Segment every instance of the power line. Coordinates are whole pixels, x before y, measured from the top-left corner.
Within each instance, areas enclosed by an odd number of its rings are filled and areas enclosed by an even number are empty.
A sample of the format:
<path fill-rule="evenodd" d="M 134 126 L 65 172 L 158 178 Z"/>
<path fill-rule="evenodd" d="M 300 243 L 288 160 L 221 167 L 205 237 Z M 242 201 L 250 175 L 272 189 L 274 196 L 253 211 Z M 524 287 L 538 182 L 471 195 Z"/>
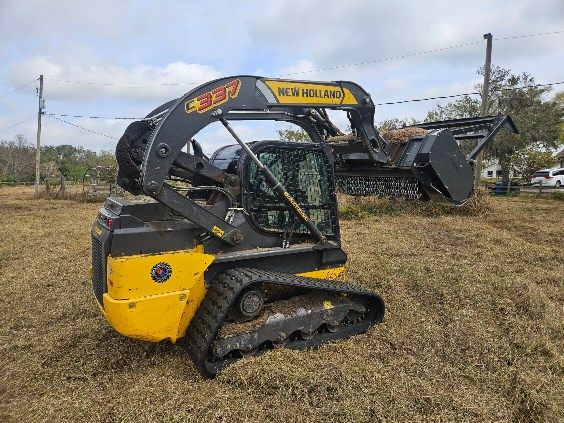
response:
<path fill-rule="evenodd" d="M 36 116 L 32 116 L 20 122 L 16 123 L 4 128 L 0 129 L 0 133 L 1 133 L 12 128 L 20 125 L 32 120 L 36 118 Z"/>
<path fill-rule="evenodd" d="M 34 83 L 38 80 L 36 79 L 33 80 L 20 86 L 9 92 L 2 95 L 0 95 L 0 99 L 1 99 L 20 90 L 21 89 Z"/>
<path fill-rule="evenodd" d="M 433 100 L 441 99 L 445 99 L 459 97 L 475 95 L 481 95 L 481 92 L 467 92 L 469 93 L 464 93 L 432 97 L 412 99 L 395 101 L 391 102 L 385 102 L 374 104 L 377 106 L 390 105 L 407 103 L 412 102 L 417 102 Z M 541 87 L 559 85 L 564 84 L 564 80 L 560 82 L 557 82 L 541 84 L 530 85 L 521 87 L 513 87 L 509 88 L 507 87 L 491 91 L 497 92 L 501 91 L 522 90 L 524 89 Z"/>
<path fill-rule="evenodd" d="M 417 102 L 441 99 L 446 99 L 474 95 L 481 95 L 481 92 L 469 92 L 467 93 L 463 93 L 430 97 L 422 98 L 401 100 L 388 102 L 377 103 L 374 105 L 378 106 L 400 104 L 412 102 Z M 123 117 L 111 117 L 97 116 L 75 115 L 50 113 L 46 116 L 53 117 L 69 117 L 74 118 L 97 119 L 120 120 L 143 120 L 147 118 Z M 518 90 L 564 84 L 564 80 L 560 82 L 556 82 L 530 85 L 521 87 L 507 87 L 492 91 L 514 90 Z"/>
<path fill-rule="evenodd" d="M 75 115 L 64 114 L 50 113 L 46 116 L 53 117 L 64 117 L 77 118 L 96 119 L 117 120 L 143 120 L 146 118 L 130 117 L 117 117 L 97 116 Z"/>
<path fill-rule="evenodd" d="M 47 116 L 67 124 L 91 133 L 111 139 L 117 139 L 117 138 L 106 134 L 83 127 L 60 118 L 58 116 L 79 118 L 102 119 L 112 119 L 135 120 L 139 118 L 123 117 L 110 117 L 92 116 L 72 115 L 68 115 L 49 113 Z M 463 93 L 441 96 L 430 97 L 422 98 L 379 103 L 374 105 L 378 106 L 400 104 L 412 102 L 417 102 L 441 99 L 445 99 L 459 97 L 474 95 L 481 95 L 481 92 L 469 92 L 467 93 Z M 541 84 L 537 84 L 520 87 L 500 88 L 502 89 L 492 90 L 496 92 L 510 90 L 521 90 L 530 88 L 534 88 L 552 86 L 564 84 L 564 80 L 563 81 L 555 82 Z M 34 116 L 26 120 L 12 126 L 10 127 L 16 126 L 34 118 Z M 9 127 L 1 130 L 0 131 L 1 132 L 6 129 L 11 128 Z"/>
<path fill-rule="evenodd" d="M 457 94 L 442 96 L 429 97 L 425 98 L 412 99 L 402 100 L 390 102 L 376 103 L 375 105 L 377 106 L 390 105 L 407 103 L 414 102 L 419 102 L 440 99 L 444 99 L 460 97 L 474 95 L 479 95 L 479 92 L 473 92 L 469 93 L 465 93 Z"/>
<path fill-rule="evenodd" d="M 67 124 L 83 130 L 91 133 L 115 140 L 117 138 L 106 134 L 89 129 L 73 123 L 64 120 L 52 115 L 47 116 Z"/>
<path fill-rule="evenodd" d="M 394 60 L 421 55 L 433 53 L 448 50 L 477 44 L 481 44 L 483 41 L 480 40 L 441 48 L 417 52 L 403 54 L 401 55 L 382 58 L 370 60 L 349 64 L 338 65 L 334 66 L 316 69 L 288 73 L 277 75 L 280 76 L 288 76 L 300 74 L 324 71 L 345 68 L 358 66 L 363 65 Z"/>
<path fill-rule="evenodd" d="M 498 38 L 494 38 L 494 40 L 498 41 L 505 40 L 517 39 L 524 38 L 540 36 L 551 35 L 564 33 L 564 30 L 561 30 L 557 31 L 541 33 L 537 33 L 521 35 L 511 36 L 502 37 Z"/>
<path fill-rule="evenodd" d="M 50 78 L 45 78 L 51 81 L 65 83 L 77 84 L 88 85 L 116 86 L 135 87 L 160 86 L 170 86 L 193 85 L 198 85 L 203 84 L 200 82 L 180 82 L 164 83 L 142 84 L 125 84 L 113 82 L 105 82 L 83 81 L 76 81 L 60 79 Z"/>
<path fill-rule="evenodd" d="M 400 55 L 374 59 L 353 63 L 308 70 L 286 73 L 277 75 L 278 77 L 304 74 L 353 67 L 369 64 L 384 62 L 422 55 L 434 53 L 474 45 L 480 44 L 485 41 L 479 40 L 440 48 L 416 52 L 407 53 Z M 80 81 L 52 78 L 45 78 L 51 81 L 65 83 L 89 85 L 115 86 L 136 87 L 163 86 L 201 85 L 201 82 L 178 82 L 164 83 L 142 84 L 126 84 L 114 82 Z M 520 35 L 502 37 L 493 39 L 498 41 L 533 37 L 560 34 L 564 32 L 564 30 L 550 32 L 526 34 Z"/>
<path fill-rule="evenodd" d="M 339 65 L 328 67 L 282 74 L 277 76 L 287 76 L 310 73 L 358 66 L 368 64 L 383 62 L 399 59 L 416 56 L 449 50 L 483 43 L 483 39 L 478 41 L 475 41 L 441 48 L 417 52 L 408 53 L 401 55 L 384 58 L 370 60 L 356 63 Z M 528 34 L 496 38 L 493 40 L 508 40 L 522 38 L 551 35 L 564 33 L 564 30 L 550 32 L 529 34 Z"/>

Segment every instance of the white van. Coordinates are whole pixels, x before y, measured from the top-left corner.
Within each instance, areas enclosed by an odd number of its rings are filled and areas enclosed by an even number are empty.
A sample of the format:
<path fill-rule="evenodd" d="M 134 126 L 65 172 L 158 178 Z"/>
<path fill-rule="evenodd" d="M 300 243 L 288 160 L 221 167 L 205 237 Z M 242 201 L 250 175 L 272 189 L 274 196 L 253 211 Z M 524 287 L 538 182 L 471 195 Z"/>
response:
<path fill-rule="evenodd" d="M 542 185 L 548 187 L 555 187 L 559 188 L 564 186 L 564 168 L 558 168 L 556 169 L 545 169 L 537 171 L 532 175 L 531 181 L 531 185 L 538 186 L 542 180 Z"/>

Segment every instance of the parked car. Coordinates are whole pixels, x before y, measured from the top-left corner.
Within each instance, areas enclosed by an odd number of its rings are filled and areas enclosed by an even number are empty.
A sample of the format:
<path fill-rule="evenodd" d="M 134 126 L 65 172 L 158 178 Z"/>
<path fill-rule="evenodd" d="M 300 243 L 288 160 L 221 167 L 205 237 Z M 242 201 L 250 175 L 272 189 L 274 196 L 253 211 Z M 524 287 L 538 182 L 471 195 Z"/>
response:
<path fill-rule="evenodd" d="M 555 187 L 559 188 L 564 186 L 564 168 L 557 168 L 555 169 L 545 169 L 537 171 L 532 175 L 531 180 L 531 185 L 538 186 L 542 180 L 543 187 Z"/>

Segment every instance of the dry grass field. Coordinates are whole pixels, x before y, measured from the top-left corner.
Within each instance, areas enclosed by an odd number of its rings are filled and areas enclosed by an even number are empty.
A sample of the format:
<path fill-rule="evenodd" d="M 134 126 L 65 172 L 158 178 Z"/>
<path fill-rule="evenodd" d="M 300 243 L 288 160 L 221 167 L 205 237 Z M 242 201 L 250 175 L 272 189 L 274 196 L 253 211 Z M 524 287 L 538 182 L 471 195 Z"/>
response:
<path fill-rule="evenodd" d="M 279 350 L 239 362 L 214 380 L 202 379 L 182 349 L 168 343 L 153 344 L 127 339 L 114 332 L 101 316 L 91 294 L 88 273 L 90 257 L 89 228 L 98 205 L 67 200 L 33 199 L 29 189 L 0 188 L 0 421 L 361 421 L 564 421 L 564 202 L 530 197 L 485 199 L 489 206 L 473 213 L 450 213 L 415 207 L 348 205 L 342 227 L 345 247 L 350 257 L 349 278 L 380 292 L 387 304 L 386 322 L 358 337 L 305 352 Z"/>

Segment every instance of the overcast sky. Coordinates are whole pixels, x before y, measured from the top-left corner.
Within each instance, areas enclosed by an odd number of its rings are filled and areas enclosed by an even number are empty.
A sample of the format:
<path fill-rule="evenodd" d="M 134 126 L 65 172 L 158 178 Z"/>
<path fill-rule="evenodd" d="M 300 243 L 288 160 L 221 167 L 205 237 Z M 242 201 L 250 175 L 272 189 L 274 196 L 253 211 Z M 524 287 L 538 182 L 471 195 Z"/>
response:
<path fill-rule="evenodd" d="M 484 62 L 485 46 L 481 35 L 490 31 L 496 38 L 564 31 L 564 0 L 467 1 L 379 1 L 359 0 L 337 1 L 189 1 L 46 1 L 0 0 L 0 96 L 44 74 L 47 113 L 114 117 L 143 116 L 157 106 L 190 90 L 193 85 L 221 76 L 251 74 L 318 80 L 351 80 L 361 84 L 372 96 L 375 103 L 472 91 L 479 78 L 475 71 Z M 540 82 L 564 81 L 564 32 L 557 34 L 493 41 L 493 64 L 512 69 L 514 73 L 529 72 Z M 96 150 L 114 150 L 115 140 L 92 134 L 45 116 L 42 137 L 43 144 L 73 144 Z M 37 114 L 36 83 L 0 99 L 0 130 Z M 376 121 L 393 117 L 422 119 L 437 101 L 380 106 L 376 112 Z M 110 119 L 62 118 L 78 125 L 118 138 L 127 125 L 127 121 Z M 273 126 L 237 123 L 237 127 L 247 140 L 273 137 Z M 36 120 L 31 121 L 0 133 L 0 138 L 8 139 L 20 133 L 35 141 Z M 207 152 L 229 140 L 223 128 L 212 128 L 204 135 Z M 383 61 L 379 59 L 443 48 L 473 42 L 477 43 L 432 53 Z"/>

